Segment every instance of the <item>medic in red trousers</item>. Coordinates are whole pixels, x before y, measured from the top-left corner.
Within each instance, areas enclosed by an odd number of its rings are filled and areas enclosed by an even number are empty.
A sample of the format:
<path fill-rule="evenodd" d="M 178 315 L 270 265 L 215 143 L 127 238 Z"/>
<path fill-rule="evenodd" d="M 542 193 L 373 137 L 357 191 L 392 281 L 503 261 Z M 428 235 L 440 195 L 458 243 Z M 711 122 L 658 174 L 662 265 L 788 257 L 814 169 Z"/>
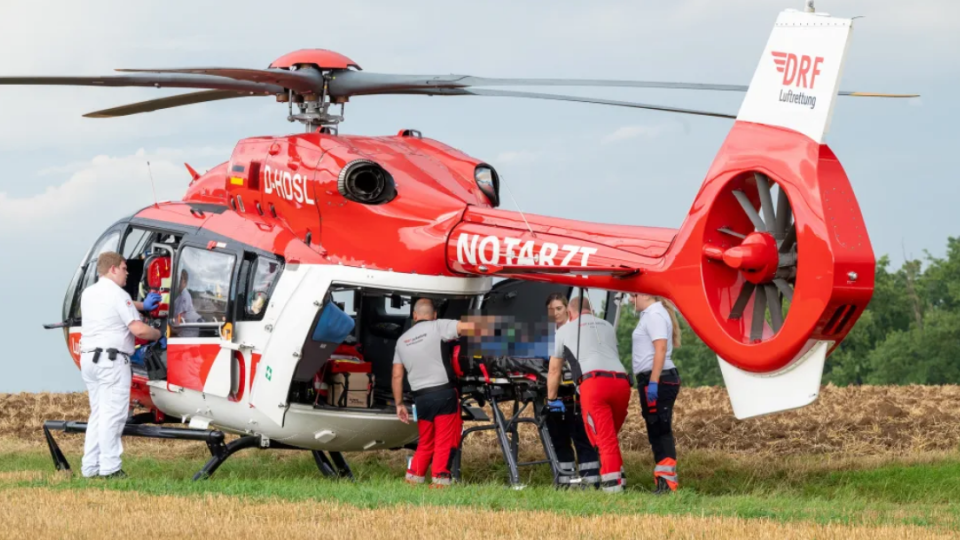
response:
<path fill-rule="evenodd" d="M 399 420 L 409 424 L 409 414 L 402 400 L 404 369 L 408 374 L 408 380 L 412 391 L 419 436 L 417 448 L 406 475 L 406 482 L 416 484 L 424 483 L 428 468 L 432 467 L 432 487 L 444 487 L 451 484 L 451 463 L 459 447 L 462 429 L 459 397 L 451 371 L 443 361 L 442 343 L 456 339 L 473 324 L 452 320 L 436 320 L 436 310 L 431 300 L 423 298 L 415 303 L 413 315 L 414 325 L 398 339 L 394 359 L 392 387 Z"/>
<path fill-rule="evenodd" d="M 622 467 L 623 463 L 618 436 L 627 416 L 631 389 L 628 376 L 620 361 L 615 330 L 610 323 L 593 315 L 587 297 L 574 297 L 569 303 L 570 322 L 557 329 L 555 337 L 555 353 L 550 360 L 547 399 L 552 401 L 557 399 L 563 363 L 568 362 L 577 383 L 581 398 L 583 419 L 586 432 L 591 444 L 598 449 L 600 462 L 600 487 L 607 492 L 622 492 L 625 484 Z"/>

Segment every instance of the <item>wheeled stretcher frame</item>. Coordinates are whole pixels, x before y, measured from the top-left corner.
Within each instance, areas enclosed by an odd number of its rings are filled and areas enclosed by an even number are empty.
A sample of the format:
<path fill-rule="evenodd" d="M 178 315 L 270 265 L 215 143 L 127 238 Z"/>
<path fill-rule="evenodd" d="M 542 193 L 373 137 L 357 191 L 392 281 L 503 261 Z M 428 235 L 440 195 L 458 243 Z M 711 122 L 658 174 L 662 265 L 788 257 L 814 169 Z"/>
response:
<path fill-rule="evenodd" d="M 461 377 L 461 405 L 465 421 L 491 422 L 486 425 L 480 425 L 464 429 L 461 439 L 461 451 L 457 452 L 451 472 L 455 480 L 460 480 L 462 449 L 469 435 L 480 431 L 495 430 L 502 455 L 508 468 L 509 482 L 514 489 L 523 489 L 519 472 L 519 467 L 546 464 L 551 465 L 554 486 L 559 486 L 560 468 L 540 405 L 545 402 L 546 387 L 525 377 L 512 377 L 506 378 L 487 378 Z M 518 426 L 524 423 L 535 425 L 546 459 L 524 462 L 519 462 L 519 439 Z M 492 420 L 480 407 L 470 406 L 471 400 L 482 406 L 484 402 L 490 404 L 493 414 Z M 512 412 L 509 418 L 501 411 L 499 405 L 508 401 L 513 401 Z M 533 417 L 521 417 L 524 411 L 533 404 Z"/>

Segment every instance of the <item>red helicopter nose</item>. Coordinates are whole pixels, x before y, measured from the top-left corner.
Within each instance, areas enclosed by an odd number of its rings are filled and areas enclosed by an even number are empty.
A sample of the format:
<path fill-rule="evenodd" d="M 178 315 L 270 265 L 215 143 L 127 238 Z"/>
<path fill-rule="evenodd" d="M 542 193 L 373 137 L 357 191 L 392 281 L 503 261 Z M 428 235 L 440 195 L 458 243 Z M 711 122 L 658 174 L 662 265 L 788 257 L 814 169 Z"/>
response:
<path fill-rule="evenodd" d="M 709 259 L 723 262 L 728 266 L 742 271 L 745 279 L 755 284 L 763 283 L 772 281 L 776 274 L 779 262 L 779 255 L 776 241 L 772 235 L 768 233 L 755 232 L 749 234 L 740 245 L 726 249 L 711 245 L 704 246 L 703 251 L 705 256 Z"/>

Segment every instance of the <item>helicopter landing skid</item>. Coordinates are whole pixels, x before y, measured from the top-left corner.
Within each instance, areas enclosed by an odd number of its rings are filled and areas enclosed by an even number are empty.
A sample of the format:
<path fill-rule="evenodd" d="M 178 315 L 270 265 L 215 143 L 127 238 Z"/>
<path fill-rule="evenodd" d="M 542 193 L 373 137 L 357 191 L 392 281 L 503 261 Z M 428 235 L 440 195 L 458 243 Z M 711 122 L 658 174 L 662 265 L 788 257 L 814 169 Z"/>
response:
<path fill-rule="evenodd" d="M 247 448 L 304 450 L 258 436 L 244 436 L 228 443 L 224 442 L 225 434 L 218 430 L 204 430 L 188 428 L 175 428 L 144 424 L 145 417 L 134 417 L 131 422 L 124 425 L 123 436 L 164 439 L 189 440 L 206 443 L 212 456 L 201 470 L 194 475 L 193 481 L 207 479 L 234 453 Z M 43 431 L 56 471 L 71 471 L 70 464 L 51 433 L 51 429 L 68 433 L 86 433 L 88 423 L 68 421 L 46 421 L 43 425 Z M 314 450 L 312 453 L 320 471 L 325 477 L 355 479 L 352 471 L 342 454 L 338 452 L 329 452 L 330 458 L 322 451 Z"/>
<path fill-rule="evenodd" d="M 124 427 L 122 435 L 135 437 L 165 439 L 189 440 L 206 442 L 210 448 L 218 444 L 223 445 L 224 433 L 216 430 L 203 430 L 187 428 L 175 428 L 143 424 L 141 418 L 135 417 L 131 423 L 127 423 Z M 46 421 L 43 425 L 43 432 L 55 466 L 58 471 L 67 471 L 71 469 L 69 463 L 51 434 L 51 430 L 63 431 L 65 433 L 85 433 L 87 429 L 87 422 L 61 421 Z"/>

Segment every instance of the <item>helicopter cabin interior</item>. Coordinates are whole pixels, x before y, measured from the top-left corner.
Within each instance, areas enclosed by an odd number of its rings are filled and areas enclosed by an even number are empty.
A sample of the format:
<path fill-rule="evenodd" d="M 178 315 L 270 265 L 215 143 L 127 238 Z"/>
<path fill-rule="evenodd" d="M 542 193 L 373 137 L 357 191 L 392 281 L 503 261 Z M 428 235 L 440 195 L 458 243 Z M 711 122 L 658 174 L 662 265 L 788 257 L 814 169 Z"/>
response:
<path fill-rule="evenodd" d="M 570 298 L 580 289 L 551 283 L 506 279 L 498 281 L 486 295 L 449 295 L 415 294 L 403 291 L 333 284 L 323 305 L 332 302 L 354 322 L 352 330 L 342 342 L 332 347 L 325 347 L 312 336 L 307 336 L 302 349 L 303 355 L 294 375 L 288 398 L 290 403 L 309 404 L 318 408 L 343 408 L 372 409 L 393 414 L 395 407 L 392 391 L 392 371 L 396 341 L 413 325 L 413 307 L 420 298 L 431 298 L 437 310 L 437 318 L 459 319 L 468 314 L 510 316 L 516 321 L 532 326 L 545 324 L 547 298 L 554 292 Z M 466 338 L 444 345 L 442 352 L 446 364 L 450 364 L 457 344 L 465 346 Z M 604 291 L 604 300 L 596 304 L 615 305 L 613 292 Z M 603 310 L 602 316 L 613 324 L 618 314 L 615 310 Z M 410 388 L 405 376 L 403 385 L 406 402 Z M 322 309 L 313 322 L 317 326 L 322 315 Z"/>
<path fill-rule="evenodd" d="M 147 322 L 173 338 L 210 338 L 211 344 L 232 340 L 233 324 L 262 320 L 283 268 L 283 260 L 271 254 L 260 252 L 236 243 L 226 243 L 198 235 L 196 229 L 161 227 L 135 220 L 119 222 L 100 237 L 76 272 L 64 303 L 64 320 L 74 327 L 81 325 L 80 292 L 97 281 L 96 260 L 101 252 L 118 251 L 127 260 L 128 278 L 125 288 L 134 300 L 142 300 L 150 290 L 161 292 L 162 304 L 147 315 Z M 344 408 L 393 413 L 395 405 L 392 394 L 392 374 L 395 343 L 412 324 L 413 306 L 422 296 L 433 299 L 439 318 L 459 319 L 467 314 L 508 315 L 527 322 L 544 321 L 546 299 L 552 292 L 571 297 L 578 288 L 548 283 L 507 279 L 497 282 L 486 295 L 422 295 L 400 290 L 388 290 L 333 283 L 322 305 L 333 303 L 353 321 L 352 328 L 343 340 L 325 346 L 316 339 L 316 332 L 305 336 L 302 353 L 289 389 L 288 402 L 322 408 Z M 167 351 L 133 359 L 133 372 L 151 380 L 165 380 L 170 384 L 210 392 L 198 378 L 199 365 L 178 365 L 190 363 L 171 351 L 172 341 Z M 223 397 L 239 401 L 253 379 L 251 371 L 242 367 L 238 358 L 231 368 L 229 380 L 222 383 Z M 316 327 L 325 309 L 320 309 L 310 328 Z M 616 309 L 603 315 L 614 324 Z M 613 305 L 613 292 L 607 292 L 606 305 Z M 452 356 L 455 342 L 442 352 Z M 410 391 L 405 376 L 404 391 Z M 138 352 L 144 343 L 138 340 Z"/>

